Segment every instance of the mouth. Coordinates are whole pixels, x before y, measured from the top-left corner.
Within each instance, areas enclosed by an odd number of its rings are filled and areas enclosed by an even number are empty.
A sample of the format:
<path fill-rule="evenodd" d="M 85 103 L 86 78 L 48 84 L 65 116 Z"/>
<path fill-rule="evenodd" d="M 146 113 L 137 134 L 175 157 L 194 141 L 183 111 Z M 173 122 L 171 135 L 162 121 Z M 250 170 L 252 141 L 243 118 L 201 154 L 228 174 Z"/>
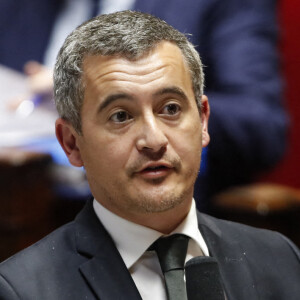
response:
<path fill-rule="evenodd" d="M 162 164 L 158 163 L 153 164 L 153 163 L 145 166 L 139 171 L 136 173 L 140 176 L 145 179 L 156 179 L 166 177 L 174 168 L 170 165 L 163 163 Z"/>
<path fill-rule="evenodd" d="M 168 167 L 161 165 L 158 166 L 148 167 L 142 170 L 143 171 L 150 171 L 148 172 L 153 171 L 157 171 L 169 169 Z"/>

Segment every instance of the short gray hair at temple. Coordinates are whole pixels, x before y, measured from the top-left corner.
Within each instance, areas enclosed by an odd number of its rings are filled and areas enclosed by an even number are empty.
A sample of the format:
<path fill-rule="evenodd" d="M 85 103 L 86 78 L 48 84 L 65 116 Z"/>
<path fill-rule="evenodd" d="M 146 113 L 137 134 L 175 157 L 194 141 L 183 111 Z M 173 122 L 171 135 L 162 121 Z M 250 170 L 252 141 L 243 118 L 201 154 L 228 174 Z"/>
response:
<path fill-rule="evenodd" d="M 160 42 L 167 41 L 177 45 L 181 51 L 190 71 L 194 95 L 199 109 L 201 109 L 201 99 L 203 92 L 204 79 L 202 63 L 198 53 L 193 46 L 188 40 L 186 36 L 163 21 L 151 15 L 139 12 L 131 11 L 123 11 L 110 14 L 98 16 L 84 23 L 75 29 L 66 39 L 58 54 L 54 72 L 54 92 L 56 107 L 60 117 L 70 122 L 76 131 L 81 135 L 81 112 L 84 96 L 84 91 L 85 87 L 82 78 L 83 70 L 82 70 L 85 57 L 94 55 L 111 56 L 118 55 L 132 61 L 137 60 L 146 55 L 157 46 Z"/>

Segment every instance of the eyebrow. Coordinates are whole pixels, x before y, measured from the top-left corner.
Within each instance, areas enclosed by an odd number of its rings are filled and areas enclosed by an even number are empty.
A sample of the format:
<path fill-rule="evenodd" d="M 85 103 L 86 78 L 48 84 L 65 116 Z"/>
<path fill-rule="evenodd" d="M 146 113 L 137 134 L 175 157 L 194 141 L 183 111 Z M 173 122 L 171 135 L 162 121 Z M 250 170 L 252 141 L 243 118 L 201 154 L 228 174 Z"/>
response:
<path fill-rule="evenodd" d="M 154 93 L 154 96 L 161 96 L 167 94 L 173 94 L 177 95 L 186 100 L 188 99 L 187 96 L 181 88 L 174 86 L 170 86 L 172 87 L 167 87 L 160 90 Z"/>
<path fill-rule="evenodd" d="M 122 99 L 133 100 L 133 97 L 128 94 L 124 93 L 116 93 L 118 94 L 113 94 L 106 97 L 99 107 L 98 112 L 100 112 L 108 106 L 113 102 Z"/>
<path fill-rule="evenodd" d="M 107 96 L 101 104 L 98 109 L 98 113 L 105 109 L 108 106 L 115 101 L 122 99 L 129 100 L 133 100 L 134 97 L 126 93 L 118 93 L 114 94 Z M 188 99 L 186 95 L 182 89 L 178 87 L 174 86 L 169 87 L 163 88 L 157 91 L 153 94 L 154 97 L 161 96 L 167 94 L 175 94 L 186 100 Z"/>

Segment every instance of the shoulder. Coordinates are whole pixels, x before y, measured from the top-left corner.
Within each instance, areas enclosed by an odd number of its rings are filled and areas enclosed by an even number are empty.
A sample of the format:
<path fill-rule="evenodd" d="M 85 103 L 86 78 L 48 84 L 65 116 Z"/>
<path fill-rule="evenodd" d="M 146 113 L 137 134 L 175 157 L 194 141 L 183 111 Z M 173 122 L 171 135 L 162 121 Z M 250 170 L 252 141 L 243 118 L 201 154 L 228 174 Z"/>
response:
<path fill-rule="evenodd" d="M 21 300 L 38 299 L 48 300 L 57 299 L 94 299 L 94 296 L 82 273 L 82 267 L 89 266 L 89 263 L 96 254 L 106 246 L 110 249 L 106 252 L 110 252 L 117 251 L 108 237 L 108 235 L 94 213 L 92 205 L 92 201 L 88 201 L 85 207 L 77 216 L 74 221 L 59 228 L 41 240 L 13 256 L 0 264 L 0 299 L 11 300 L 23 299 Z M 100 268 L 104 265 L 100 261 Z"/>
<path fill-rule="evenodd" d="M 51 257 L 57 252 L 63 253 L 69 249 L 74 247 L 75 234 L 73 230 L 75 224 L 72 222 L 61 227 L 51 233 L 39 241 L 32 245 L 9 258 L 0 264 L 0 272 L 6 269 L 14 267 L 14 265 L 20 266 L 20 262 L 24 266 L 28 263 L 36 263 L 39 267 L 41 262 L 45 263 L 45 261 L 51 260 Z"/>
<path fill-rule="evenodd" d="M 32 245 L 9 258 L 0 264 L 0 273 L 10 270 L 10 272 L 14 272 L 14 268 L 19 269 L 22 267 L 27 270 L 32 269 L 47 267 L 48 264 L 52 264 L 54 259 L 64 259 L 64 256 L 68 254 L 76 251 L 76 245 L 75 241 L 76 237 L 75 232 L 75 222 L 71 222 L 59 228 Z"/>
<path fill-rule="evenodd" d="M 221 242 L 224 247 L 232 248 L 235 252 L 238 249 L 252 252 L 261 257 L 273 255 L 287 255 L 292 259 L 300 260 L 300 251 L 287 237 L 277 232 L 265 229 L 262 229 L 230 221 L 220 219 L 203 214 L 199 214 L 198 217 L 200 230 L 208 240 L 208 244 L 212 240 Z"/>
<path fill-rule="evenodd" d="M 38 242 L 16 254 L 0 264 L 0 299 L 26 299 L 26 292 L 35 291 L 40 289 L 45 290 L 52 284 L 54 278 L 61 282 L 67 282 L 69 275 L 69 280 L 75 279 L 71 273 L 64 270 L 73 269 L 80 264 L 85 258 L 77 254 L 75 239 L 76 239 L 74 227 L 75 227 L 75 221 L 59 228 Z M 23 297 L 16 297 L 21 294 Z"/>
<path fill-rule="evenodd" d="M 72 299 L 71 295 L 76 287 L 82 287 L 82 279 L 78 270 L 80 265 L 88 259 L 84 255 L 79 254 L 76 248 L 76 222 L 72 222 L 61 227 L 33 245 L 16 254 L 0 264 L 0 299 L 10 300 L 23 299 Z"/>

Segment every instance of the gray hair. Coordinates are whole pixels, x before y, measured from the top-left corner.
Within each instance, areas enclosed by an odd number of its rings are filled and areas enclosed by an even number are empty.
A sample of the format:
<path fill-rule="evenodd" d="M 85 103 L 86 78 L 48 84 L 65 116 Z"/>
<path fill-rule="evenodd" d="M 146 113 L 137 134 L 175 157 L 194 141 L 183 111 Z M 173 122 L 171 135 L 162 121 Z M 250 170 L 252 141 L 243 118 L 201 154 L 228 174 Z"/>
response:
<path fill-rule="evenodd" d="M 198 53 L 185 35 L 181 33 L 165 22 L 151 15 L 139 12 L 129 11 L 123 11 L 110 14 L 98 16 L 84 23 L 75 29 L 66 39 L 58 54 L 54 72 L 54 91 L 56 107 L 58 112 L 61 117 L 69 121 L 78 133 L 81 133 L 81 111 L 84 95 L 84 83 L 82 79 L 82 69 L 84 58 L 91 55 L 98 55 L 107 56 L 120 55 L 132 61 L 136 60 L 147 54 L 161 42 L 166 41 L 173 43 L 178 46 L 181 51 L 190 71 L 195 99 L 200 110 L 204 82 L 203 67 Z"/>

